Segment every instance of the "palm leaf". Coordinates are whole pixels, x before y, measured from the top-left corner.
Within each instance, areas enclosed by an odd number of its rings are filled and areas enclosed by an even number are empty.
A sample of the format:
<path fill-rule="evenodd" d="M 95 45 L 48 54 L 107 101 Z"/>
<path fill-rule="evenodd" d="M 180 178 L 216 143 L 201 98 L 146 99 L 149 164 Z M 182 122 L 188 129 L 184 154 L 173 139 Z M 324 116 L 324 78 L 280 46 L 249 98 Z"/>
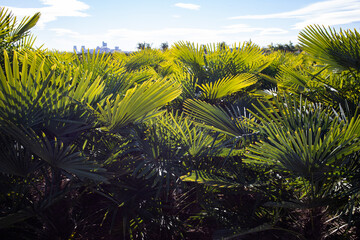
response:
<path fill-rule="evenodd" d="M 15 23 L 14 22 L 14 17 L 11 13 L 11 11 L 9 14 L 9 10 L 5 8 L 1 8 L 0 15 L 0 39 L 2 39 L 2 41 L 5 41 L 7 36 L 9 35 L 13 28 Z"/>
<path fill-rule="evenodd" d="M 305 103 L 300 100 L 301 106 L 297 105 L 295 100 L 290 100 L 290 97 L 286 97 L 284 101 L 279 98 L 276 107 L 265 108 L 263 105 L 263 110 L 258 110 L 262 117 L 256 116 L 262 121 L 258 128 L 265 136 L 264 140 L 250 146 L 247 153 L 244 162 L 249 163 L 256 163 L 266 165 L 271 165 L 272 168 L 287 173 L 291 173 L 292 178 L 300 177 L 309 181 L 311 186 L 316 187 L 316 194 L 321 194 L 333 186 L 328 178 L 329 173 L 338 171 L 345 162 L 346 157 L 351 155 L 360 150 L 360 142 L 358 141 L 360 121 L 360 117 L 353 117 L 348 121 L 343 121 L 338 118 L 333 116 L 327 109 L 323 109 L 320 105 L 310 104 Z M 323 185 L 319 183 L 323 181 L 328 181 L 329 185 Z"/>
<path fill-rule="evenodd" d="M 215 82 L 205 83 L 200 85 L 199 87 L 203 92 L 202 91 L 202 96 L 206 99 L 213 100 L 218 99 L 231 94 L 239 91 L 243 89 L 256 83 L 257 81 L 256 77 L 250 74 L 241 74 L 234 77 L 229 77 L 221 79 Z"/>
<path fill-rule="evenodd" d="M 11 33 L 12 41 L 16 42 L 17 41 L 26 36 L 30 29 L 34 27 L 37 23 L 40 18 L 41 14 L 38 12 L 39 13 L 35 13 L 32 17 L 27 17 L 23 18 L 19 24 L 16 29 L 14 29 Z"/>
<path fill-rule="evenodd" d="M 37 59 L 36 53 L 29 59 L 26 53 L 19 62 L 16 51 L 13 56 L 12 67 L 9 58 L 6 52 L 4 52 L 5 66 L 5 72 L 0 68 L 0 112 L 2 112 L 1 118 L 14 121 L 27 126 L 33 126 L 42 122 L 46 121 L 44 117 L 45 115 L 49 116 L 63 111 L 72 105 L 72 112 L 80 108 L 73 105 L 75 101 L 84 104 L 94 105 L 103 95 L 104 84 L 99 77 L 93 80 L 92 73 L 85 73 L 80 75 L 80 69 L 69 69 L 67 73 L 63 72 L 56 76 L 56 65 L 53 70 L 44 70 L 45 62 L 44 58 L 40 63 Z"/>
<path fill-rule="evenodd" d="M 14 124 L 9 122 L 1 127 L 2 131 L 15 139 L 20 143 L 29 151 L 53 167 L 61 169 L 69 173 L 73 174 L 82 179 L 86 178 L 101 182 L 106 181 L 106 178 L 97 173 L 105 171 L 101 168 L 96 163 L 90 160 L 80 152 L 75 152 L 75 149 L 71 146 L 67 145 L 67 146 L 56 138 L 52 139 L 48 137 L 43 132 L 40 136 L 30 129 L 26 129 L 22 127 L 18 127 Z"/>
<path fill-rule="evenodd" d="M 243 137 L 247 135 L 249 136 L 254 133 L 249 129 L 249 125 L 246 121 L 246 118 L 235 114 L 230 111 L 228 113 L 224 110 L 218 107 L 199 100 L 187 100 L 184 104 L 185 109 L 183 110 L 190 116 L 195 118 L 200 124 L 211 129 L 224 133 L 233 137 Z"/>
<path fill-rule="evenodd" d="M 181 180 L 185 182 L 194 182 L 218 188 L 234 188 L 243 187 L 243 185 L 239 183 L 238 179 L 233 178 L 235 177 L 230 178 L 231 174 L 223 170 L 223 171 L 215 173 L 210 173 L 206 171 L 197 170 L 191 172 L 186 175 L 180 177 Z"/>
<path fill-rule="evenodd" d="M 301 47 L 306 51 L 322 62 L 330 65 L 331 68 L 342 70 L 349 70 L 353 69 L 359 72 L 360 70 L 360 35 L 355 28 L 354 31 L 348 30 L 340 30 L 340 32 L 336 32 L 335 29 L 321 27 L 318 25 L 312 25 L 314 26 L 309 26 L 299 34 L 299 39 Z"/>
<path fill-rule="evenodd" d="M 215 139 L 210 133 L 210 131 L 202 128 L 197 125 L 182 113 L 180 115 L 177 111 L 176 113 L 169 113 L 159 117 L 153 120 L 158 124 L 162 125 L 172 133 L 179 141 L 182 147 L 186 149 L 189 155 L 193 157 L 209 156 L 209 152 L 211 148 L 214 144 Z"/>
<path fill-rule="evenodd" d="M 104 108 L 98 103 L 99 110 L 98 114 L 101 122 L 105 125 L 108 130 L 113 131 L 117 131 L 128 124 L 132 123 L 144 117 L 153 111 L 178 97 L 181 93 L 181 89 L 179 85 L 174 85 L 174 83 L 166 80 L 160 80 L 156 81 L 148 81 L 139 86 L 135 86 L 134 88 L 128 90 L 123 98 L 119 95 L 116 96 L 116 99 L 112 100 L 107 99 L 106 104 Z"/>

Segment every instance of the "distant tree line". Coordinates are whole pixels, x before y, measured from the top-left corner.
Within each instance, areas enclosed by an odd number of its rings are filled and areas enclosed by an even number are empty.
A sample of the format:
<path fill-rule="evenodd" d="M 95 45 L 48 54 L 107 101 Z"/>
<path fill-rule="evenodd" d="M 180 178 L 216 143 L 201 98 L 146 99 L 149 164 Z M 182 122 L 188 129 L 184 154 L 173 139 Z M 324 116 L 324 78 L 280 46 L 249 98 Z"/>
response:
<path fill-rule="evenodd" d="M 277 44 L 275 45 L 272 43 L 263 49 L 264 52 L 268 53 L 276 51 L 280 51 L 296 53 L 296 52 L 299 53 L 302 51 L 299 45 L 298 44 L 294 45 L 290 40 L 289 44 Z"/>
<path fill-rule="evenodd" d="M 137 49 L 140 50 L 151 49 L 152 44 L 144 42 L 142 43 L 138 43 L 137 45 Z M 164 51 L 168 49 L 169 47 L 169 46 L 168 42 L 164 42 L 160 44 L 160 50 Z"/>

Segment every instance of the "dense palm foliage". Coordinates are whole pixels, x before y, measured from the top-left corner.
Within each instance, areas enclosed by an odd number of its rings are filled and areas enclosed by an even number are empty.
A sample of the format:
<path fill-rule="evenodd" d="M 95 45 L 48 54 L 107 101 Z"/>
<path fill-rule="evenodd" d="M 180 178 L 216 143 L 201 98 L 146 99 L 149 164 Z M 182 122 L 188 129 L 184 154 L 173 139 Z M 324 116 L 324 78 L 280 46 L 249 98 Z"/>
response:
<path fill-rule="evenodd" d="M 337 31 L 318 26 L 310 26 L 300 33 L 301 53 L 279 52 L 264 52 L 254 43 L 235 44 L 231 47 L 221 44 L 202 46 L 186 42 L 179 42 L 172 47 L 161 50 L 145 48 L 129 55 L 118 53 L 112 55 L 84 53 L 80 55 L 33 49 L 29 40 L 10 45 L 28 35 L 28 31 L 37 21 L 38 15 L 24 20 L 16 29 L 11 14 L 1 11 L 1 46 L 0 95 L 0 234 L 4 239 L 354 239 L 360 234 L 359 196 L 360 192 L 360 118 L 359 114 L 360 78 L 360 34 L 355 30 Z"/>

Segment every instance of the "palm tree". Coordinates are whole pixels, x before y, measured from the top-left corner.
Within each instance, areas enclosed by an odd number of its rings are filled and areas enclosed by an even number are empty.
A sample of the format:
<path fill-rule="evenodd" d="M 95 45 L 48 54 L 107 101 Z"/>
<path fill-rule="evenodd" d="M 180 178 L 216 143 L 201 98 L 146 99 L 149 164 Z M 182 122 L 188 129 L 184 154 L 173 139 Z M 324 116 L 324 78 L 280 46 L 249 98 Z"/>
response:
<path fill-rule="evenodd" d="M 328 233 L 319 231 L 327 228 L 331 224 L 342 224 L 342 217 L 334 217 L 331 222 L 326 220 L 337 214 L 351 218 L 358 203 L 354 200 L 358 194 L 358 154 L 360 149 L 359 136 L 360 119 L 358 115 L 358 69 L 354 64 L 359 58 L 357 54 L 358 33 L 349 31 L 338 34 L 334 31 L 310 26 L 300 34 L 301 47 L 311 54 L 311 58 L 328 65 L 325 67 L 320 65 L 312 66 L 312 62 L 302 57 L 292 59 L 303 63 L 289 62 L 290 66 L 282 66 L 280 73 L 276 78 L 282 89 L 276 92 L 277 96 L 265 95 L 269 100 L 259 102 L 261 107 L 254 106 L 255 110 L 251 112 L 254 117 L 244 122 L 249 129 L 260 134 L 250 146 L 245 145 L 245 151 L 232 161 L 227 158 L 230 168 L 212 171 L 208 168 L 193 171 L 181 178 L 186 182 L 196 182 L 217 188 L 245 188 L 262 192 L 269 199 L 261 204 L 266 208 L 273 208 L 274 213 L 271 225 L 261 225 L 248 231 L 252 232 L 265 231 L 284 223 L 280 219 L 286 219 L 285 214 L 300 218 L 307 215 L 308 221 L 297 227 L 291 226 L 305 238 L 321 239 Z M 247 136 L 244 132 L 239 132 L 234 120 L 242 122 L 247 119 L 233 116 L 228 117 L 219 109 L 206 103 L 188 100 L 185 106 L 186 112 L 208 128 L 218 132 L 238 137 Z M 283 185 L 284 181 L 288 187 L 272 189 L 272 180 L 263 179 L 255 184 L 248 185 L 244 168 L 237 167 L 242 163 L 265 171 L 264 176 L 275 178 Z M 285 215 L 279 218 L 278 210 L 284 211 Z M 345 234 L 335 229 L 331 234 Z M 301 93 L 309 97 L 308 101 L 303 99 Z M 291 95 L 281 95 L 286 91 L 291 91 Z M 258 206 L 259 214 L 263 214 L 262 207 Z M 285 196 L 277 192 L 282 191 L 288 192 Z M 315 68 L 322 68 L 316 72 L 310 72 Z M 232 150 L 239 146 L 235 141 Z M 239 236 L 248 232 L 241 230 Z M 229 205 L 234 206 L 238 203 L 234 201 Z M 355 48 L 355 52 L 347 51 Z M 301 237 L 293 232 L 297 237 Z"/>
<path fill-rule="evenodd" d="M 54 213 L 61 213 L 59 202 L 68 203 L 69 192 L 78 191 L 80 187 L 88 188 L 102 182 L 107 182 L 108 177 L 104 173 L 104 163 L 111 154 L 110 149 L 104 147 L 111 143 L 98 144 L 95 139 L 101 141 L 121 138 L 123 129 L 134 123 L 147 119 L 156 114 L 157 109 L 178 96 L 182 92 L 179 87 L 168 81 L 148 81 L 122 92 L 107 94 L 105 84 L 112 85 L 111 80 L 102 81 L 106 76 L 93 77 L 93 73 L 78 67 L 64 69 L 61 65 L 57 66 L 47 67 L 52 58 L 43 57 L 35 52 L 30 56 L 26 52 L 20 59 L 15 51 L 12 65 L 6 51 L 4 57 L 5 72 L 0 68 L 1 95 L 0 102 L 1 154 L 0 158 L 2 183 L 7 190 L 26 197 L 27 201 L 18 198 L 14 201 L 9 202 L 0 219 L 1 228 L 10 229 L 18 227 L 24 222 L 33 227 L 37 225 L 42 226 L 36 234 L 45 235 L 51 232 L 61 237 L 67 237 L 71 235 L 74 227 L 71 223 L 66 231 L 61 229 L 65 223 L 58 222 L 65 218 L 56 218 Z M 12 198 L 7 191 L 2 195 L 7 199 Z M 90 70 L 92 65 L 82 66 Z M 114 77 L 112 81 L 118 81 Z M 149 96 L 145 98 L 139 96 Z"/>
<path fill-rule="evenodd" d="M 18 24 L 16 17 L 6 8 L 2 7 L 0 10 L 0 49 L 1 53 L 5 50 L 11 54 L 13 50 L 18 50 L 22 48 L 32 48 L 34 43 L 35 39 L 30 33 L 30 29 L 34 27 L 38 21 L 40 17 L 40 13 L 36 13 L 31 17 L 24 17 Z M 4 62 L 3 54 L 1 54 L 0 59 L 1 66 L 3 66 Z"/>
<path fill-rule="evenodd" d="M 160 49 L 163 51 L 165 51 L 169 49 L 169 44 L 166 42 L 162 43 L 161 42 Z"/>

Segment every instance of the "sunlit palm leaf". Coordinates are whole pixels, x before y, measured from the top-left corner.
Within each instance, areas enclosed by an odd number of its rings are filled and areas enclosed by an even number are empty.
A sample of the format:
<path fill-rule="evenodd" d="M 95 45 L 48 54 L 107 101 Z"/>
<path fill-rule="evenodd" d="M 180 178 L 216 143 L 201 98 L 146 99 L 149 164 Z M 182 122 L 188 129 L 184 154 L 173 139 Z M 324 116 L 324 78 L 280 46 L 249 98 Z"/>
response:
<path fill-rule="evenodd" d="M 201 79 L 206 78 L 206 70 L 204 66 L 205 65 L 204 56 L 205 58 L 204 48 L 203 46 L 195 45 L 194 43 L 186 42 L 180 42 L 174 44 L 174 49 L 172 53 L 173 53 L 177 60 L 183 63 L 189 72 L 195 76 L 197 78 Z"/>
<path fill-rule="evenodd" d="M 260 112 L 262 117 L 257 117 L 262 120 L 261 131 L 266 136 L 265 140 L 252 145 L 248 149 L 249 151 L 245 154 L 247 158 L 244 162 L 270 165 L 275 169 L 285 172 L 291 173 L 293 177 L 302 177 L 311 184 L 318 186 L 317 193 L 321 193 L 327 187 L 332 185 L 318 185 L 318 183 L 327 179 L 330 173 L 334 171 L 338 171 L 338 167 L 342 166 L 346 157 L 360 150 L 360 143 L 358 139 L 360 127 L 360 117 L 354 117 L 347 121 L 342 121 L 337 117 L 333 116 L 329 110 L 323 108 L 319 105 L 307 104 L 303 102 L 300 106 L 293 101 L 287 96 L 286 101 L 280 100 L 276 103 L 276 107 L 264 108 Z"/>
<path fill-rule="evenodd" d="M 221 98 L 223 97 L 239 91 L 243 89 L 256 83 L 258 79 L 254 76 L 250 74 L 241 74 L 234 77 L 229 77 L 221 79 L 215 82 L 205 83 L 199 86 L 199 87 L 202 91 L 202 96 L 206 99 L 212 100 Z"/>
<path fill-rule="evenodd" d="M 360 70 L 360 35 L 355 28 L 354 31 L 348 30 L 340 30 L 340 32 L 336 32 L 335 29 L 327 28 L 316 25 L 309 26 L 299 34 L 299 39 L 301 47 L 306 51 L 322 62 L 329 64 L 331 68 L 342 70 L 349 70 L 353 69 L 359 72 Z"/>
<path fill-rule="evenodd" d="M 44 114 L 50 115 L 57 112 L 62 111 L 75 101 L 91 105 L 98 101 L 102 94 L 104 88 L 104 84 L 99 77 L 92 81 L 92 73 L 85 73 L 80 76 L 78 69 L 68 71 L 67 74 L 63 73 L 56 76 L 55 70 L 44 70 L 45 60 L 38 62 L 36 55 L 32 56 L 32 61 L 28 60 L 27 54 L 24 55 L 22 61 L 18 60 L 16 51 L 13 56 L 12 66 L 6 52 L 4 53 L 5 65 L 5 72 L 0 68 L 0 110 L 3 114 L 0 117 L 5 117 L 9 120 L 17 121 L 24 125 L 35 124 L 40 121 Z M 76 107 L 71 111 L 76 111 Z"/>
<path fill-rule="evenodd" d="M 185 182 L 193 182 L 219 188 L 231 188 L 242 187 L 243 185 L 229 173 L 223 171 L 216 173 L 210 173 L 205 171 L 197 170 L 198 171 L 193 171 L 190 173 L 181 177 L 180 179 Z"/>
<path fill-rule="evenodd" d="M 98 103 L 100 122 L 101 120 L 108 130 L 112 131 L 116 131 L 130 123 L 132 123 L 144 117 L 151 112 L 176 98 L 181 94 L 181 90 L 180 86 L 169 81 L 165 80 L 160 80 L 156 81 L 148 81 L 127 91 L 124 97 L 117 95 L 115 100 L 107 100 L 104 108 Z"/>
<path fill-rule="evenodd" d="M 198 126 L 183 114 L 183 113 L 179 115 L 177 111 L 175 114 L 169 113 L 165 115 L 158 118 L 154 119 L 158 124 L 162 125 L 170 131 L 180 141 L 179 143 L 184 147 L 190 156 L 194 157 L 201 156 L 208 156 L 211 148 L 214 144 L 215 139 L 211 135 L 209 131 L 205 129 Z"/>
<path fill-rule="evenodd" d="M 0 38 L 3 42 L 5 39 L 5 37 L 9 35 L 12 30 L 14 26 L 14 22 L 13 20 L 14 18 L 10 11 L 10 14 L 8 9 L 2 8 L 1 8 L 0 15 Z"/>
<path fill-rule="evenodd" d="M 218 107 L 199 100 L 187 100 L 184 104 L 185 109 L 183 110 L 190 116 L 195 118 L 198 122 L 204 126 L 209 128 L 226 134 L 235 137 L 239 137 L 247 135 L 253 135 L 252 131 L 248 127 L 250 126 L 246 122 L 246 118 L 232 114 L 229 110 L 229 113 L 222 109 Z"/>

